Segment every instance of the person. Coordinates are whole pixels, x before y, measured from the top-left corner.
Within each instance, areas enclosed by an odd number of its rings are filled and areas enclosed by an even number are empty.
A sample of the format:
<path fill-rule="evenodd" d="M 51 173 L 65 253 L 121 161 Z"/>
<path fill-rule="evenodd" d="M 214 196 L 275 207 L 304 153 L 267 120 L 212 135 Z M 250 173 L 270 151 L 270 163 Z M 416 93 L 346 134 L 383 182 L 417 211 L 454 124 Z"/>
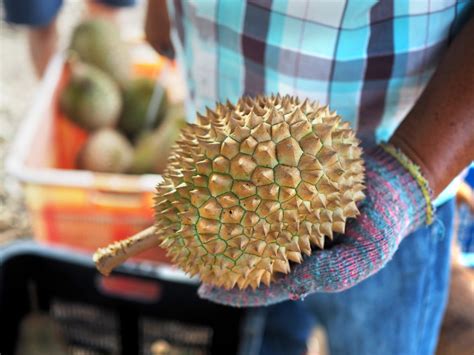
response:
<path fill-rule="evenodd" d="M 471 167 L 466 177 L 459 187 L 456 195 L 458 220 L 457 231 L 457 237 L 460 248 L 460 254 L 459 256 L 461 263 L 467 267 L 474 268 L 474 189 L 474 168 Z"/>
<path fill-rule="evenodd" d="M 437 347 L 437 354 L 471 354 L 474 346 L 474 274 L 472 258 L 474 247 L 474 193 L 469 185 L 474 183 L 474 171 L 471 166 L 469 173 L 460 185 L 456 195 L 456 213 L 457 227 L 455 231 L 452 243 L 451 268 L 449 297 L 443 320 Z"/>
<path fill-rule="evenodd" d="M 4 0 L 5 18 L 6 22 L 13 24 L 28 26 L 28 43 L 33 66 L 38 77 L 42 77 L 51 58 L 57 48 L 58 35 L 57 32 L 57 16 L 64 0 L 44 0 L 40 1 L 32 0 Z M 113 18 L 120 7 L 131 6 L 135 4 L 135 0 L 87 0 L 88 13 L 92 16 L 100 16 L 108 18 Z"/>
<path fill-rule="evenodd" d="M 366 170 L 366 198 L 360 207 L 361 215 L 347 224 L 346 232 L 331 249 L 315 251 L 299 265 L 293 265 L 291 273 L 280 277 L 269 286 L 261 286 L 255 290 L 225 290 L 202 284 L 199 295 L 214 302 L 240 307 L 263 306 L 254 312 L 265 312 L 267 319 L 261 354 L 304 354 L 311 325 L 318 320 L 327 330 L 331 354 L 432 354 L 435 348 L 448 291 L 450 243 L 453 220 L 453 199 L 459 174 L 474 158 L 474 67 L 472 63 L 474 30 L 473 1 L 323 1 L 267 0 L 190 2 L 177 0 L 173 2 L 157 1 L 151 8 L 157 21 L 147 29 L 147 37 L 158 51 L 169 53 L 172 46 L 184 70 L 189 89 L 188 112 L 201 111 L 219 101 L 236 101 L 240 96 L 276 93 L 295 95 L 328 104 L 356 129 L 364 147 Z"/>

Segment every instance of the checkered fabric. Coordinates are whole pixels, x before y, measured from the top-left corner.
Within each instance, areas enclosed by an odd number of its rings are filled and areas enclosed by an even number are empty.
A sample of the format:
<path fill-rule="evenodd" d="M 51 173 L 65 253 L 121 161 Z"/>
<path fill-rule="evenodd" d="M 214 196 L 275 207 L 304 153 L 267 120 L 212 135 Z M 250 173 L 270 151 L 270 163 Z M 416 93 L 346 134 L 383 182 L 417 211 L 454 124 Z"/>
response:
<path fill-rule="evenodd" d="M 315 99 L 337 111 L 345 120 L 350 122 L 367 148 L 388 139 L 412 107 L 428 82 L 450 41 L 473 11 L 474 0 L 246 0 L 167 0 L 173 26 L 173 41 L 180 61 L 183 65 L 189 89 L 188 112 L 189 120 L 193 122 L 195 111 L 203 112 L 206 106 L 213 107 L 216 101 L 235 101 L 243 95 L 280 93 Z M 434 202 L 437 207 L 454 195 L 457 185 L 455 180 Z"/>
<path fill-rule="evenodd" d="M 193 106 L 189 112 L 202 111 L 207 106 L 213 107 L 216 101 L 227 100 L 235 101 L 243 94 L 251 95 L 277 93 L 294 95 L 316 99 L 336 110 L 358 130 L 358 135 L 366 145 L 388 139 L 413 105 L 427 83 L 449 42 L 473 7 L 474 1 L 438 0 L 384 0 L 380 1 L 364 0 L 171 0 L 169 6 L 177 34 L 175 44 L 180 49 L 178 55 L 184 63 Z"/>

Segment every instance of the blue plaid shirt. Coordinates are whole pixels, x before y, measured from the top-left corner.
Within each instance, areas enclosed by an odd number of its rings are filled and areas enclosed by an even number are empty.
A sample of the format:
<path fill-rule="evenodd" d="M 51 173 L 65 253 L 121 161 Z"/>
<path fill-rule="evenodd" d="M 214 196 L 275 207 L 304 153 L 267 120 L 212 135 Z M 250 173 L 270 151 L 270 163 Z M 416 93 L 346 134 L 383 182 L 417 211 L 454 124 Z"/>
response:
<path fill-rule="evenodd" d="M 472 11 L 474 1 L 466 0 L 397 0 L 246 0 L 169 0 L 168 6 L 174 26 L 173 39 L 180 61 L 184 67 L 190 95 L 189 112 L 202 111 L 206 106 L 213 107 L 216 101 L 228 100 L 235 101 L 244 94 L 250 95 L 275 93 L 296 95 L 318 100 L 337 112 L 355 128 L 366 146 L 388 139 L 412 107 L 427 84 L 448 44 Z"/>

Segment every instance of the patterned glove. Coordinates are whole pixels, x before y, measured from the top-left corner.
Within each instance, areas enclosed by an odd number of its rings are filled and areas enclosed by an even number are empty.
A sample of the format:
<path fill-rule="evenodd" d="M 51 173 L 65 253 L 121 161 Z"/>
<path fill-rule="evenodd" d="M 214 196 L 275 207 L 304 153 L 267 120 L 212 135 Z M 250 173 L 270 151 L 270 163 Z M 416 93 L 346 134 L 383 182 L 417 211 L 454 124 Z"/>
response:
<path fill-rule="evenodd" d="M 200 287 L 199 293 L 201 297 L 218 303 L 240 307 L 269 305 L 290 299 L 296 300 L 315 292 L 338 292 L 352 287 L 378 271 L 392 258 L 403 238 L 421 226 L 432 222 L 433 212 L 428 184 L 421 174 L 418 167 L 414 164 L 402 153 L 390 145 L 382 145 L 367 154 L 365 158 L 367 188 L 365 192 L 367 197 L 360 206 L 361 214 L 357 219 L 348 222 L 345 235 L 340 237 L 330 249 L 316 250 L 300 264 L 292 266 L 292 271 L 272 282 L 269 287 L 263 285 L 255 290 L 249 289 L 243 290 L 233 289 L 229 291 L 205 284 Z"/>

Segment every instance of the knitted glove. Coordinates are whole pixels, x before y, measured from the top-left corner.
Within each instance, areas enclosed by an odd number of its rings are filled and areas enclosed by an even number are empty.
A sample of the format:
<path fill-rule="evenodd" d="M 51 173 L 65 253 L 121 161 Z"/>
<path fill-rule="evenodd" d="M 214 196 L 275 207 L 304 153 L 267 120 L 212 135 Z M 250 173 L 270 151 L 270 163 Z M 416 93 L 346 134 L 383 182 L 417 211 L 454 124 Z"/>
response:
<path fill-rule="evenodd" d="M 418 169 L 404 154 L 389 145 L 382 145 L 365 155 L 366 177 L 366 198 L 360 206 L 361 214 L 357 219 L 348 221 L 345 235 L 341 236 L 330 249 L 316 250 L 300 264 L 293 265 L 291 272 L 278 278 L 268 286 L 263 285 L 255 290 L 250 289 L 242 290 L 235 289 L 227 290 L 204 284 L 199 288 L 199 295 L 203 298 L 222 304 L 241 307 L 269 305 L 290 299 L 295 300 L 315 292 L 335 292 L 347 289 L 357 284 L 378 271 L 392 258 L 403 238 L 423 225 L 432 223 L 433 211 L 428 185 Z"/>

